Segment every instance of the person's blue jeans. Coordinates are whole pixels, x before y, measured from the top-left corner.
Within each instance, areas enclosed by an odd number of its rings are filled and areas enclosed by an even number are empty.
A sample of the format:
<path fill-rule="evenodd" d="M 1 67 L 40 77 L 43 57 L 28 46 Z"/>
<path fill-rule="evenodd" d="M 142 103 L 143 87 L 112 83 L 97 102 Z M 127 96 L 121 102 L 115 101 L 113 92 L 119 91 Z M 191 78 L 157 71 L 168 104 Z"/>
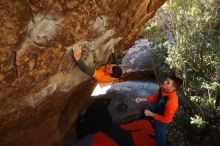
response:
<path fill-rule="evenodd" d="M 160 122 L 161 121 L 154 121 L 155 131 L 156 143 L 157 141 L 157 146 L 164 146 L 168 145 L 165 143 L 167 143 L 166 138 L 166 131 L 168 124 Z"/>

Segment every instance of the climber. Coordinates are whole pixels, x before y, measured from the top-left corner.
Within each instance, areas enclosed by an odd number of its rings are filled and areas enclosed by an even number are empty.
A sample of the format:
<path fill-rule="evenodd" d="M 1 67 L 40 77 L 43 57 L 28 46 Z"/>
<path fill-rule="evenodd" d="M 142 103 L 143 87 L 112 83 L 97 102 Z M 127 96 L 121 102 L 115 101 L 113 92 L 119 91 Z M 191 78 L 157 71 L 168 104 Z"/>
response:
<path fill-rule="evenodd" d="M 99 67 L 101 68 L 96 69 L 87 67 L 81 58 L 81 46 L 79 44 L 75 44 L 72 49 L 73 49 L 73 55 L 76 61 L 76 63 L 83 72 L 91 76 L 97 80 L 97 82 L 102 83 L 112 83 L 112 82 L 117 80 L 122 74 L 122 70 L 118 65 L 114 52 L 114 48 L 112 48 L 112 54 L 113 60 L 115 64 L 107 64 L 104 66 Z"/>
<path fill-rule="evenodd" d="M 158 146 L 167 146 L 166 135 L 166 130 L 168 125 L 172 120 L 178 108 L 178 97 L 176 93 L 176 89 L 181 85 L 182 81 L 178 77 L 174 76 L 169 76 L 164 82 L 162 86 L 160 88 L 157 94 L 153 96 L 149 96 L 145 98 L 137 98 L 136 101 L 137 103 L 146 102 L 155 102 L 155 107 L 152 109 L 145 109 L 144 113 L 145 115 L 146 116 L 154 118 L 153 125 L 155 128 L 155 135 L 156 141 Z"/>

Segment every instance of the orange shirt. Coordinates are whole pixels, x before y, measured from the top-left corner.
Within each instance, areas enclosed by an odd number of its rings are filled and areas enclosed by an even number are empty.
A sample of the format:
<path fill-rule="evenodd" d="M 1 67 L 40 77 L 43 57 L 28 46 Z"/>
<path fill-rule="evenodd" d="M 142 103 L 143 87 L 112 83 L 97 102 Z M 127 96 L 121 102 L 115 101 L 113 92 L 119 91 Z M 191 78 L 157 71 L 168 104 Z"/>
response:
<path fill-rule="evenodd" d="M 94 75 L 93 73 L 93 77 L 98 81 L 96 82 L 103 83 L 110 83 L 118 79 L 116 78 L 114 78 L 108 75 L 105 71 L 105 66 L 101 66 L 99 69 L 95 70 Z"/>
<path fill-rule="evenodd" d="M 154 119 L 165 123 L 170 123 L 172 120 L 174 116 L 174 115 L 178 109 L 178 96 L 176 94 L 176 90 L 173 91 L 168 93 L 167 91 L 166 93 L 162 87 L 162 94 L 163 98 L 165 96 L 169 96 L 169 97 L 166 103 L 164 111 L 164 115 L 159 115 L 161 114 L 154 113 Z M 148 96 L 147 98 L 147 102 L 156 102 L 158 98 L 159 93 L 155 94 L 157 95 L 152 96 Z"/>

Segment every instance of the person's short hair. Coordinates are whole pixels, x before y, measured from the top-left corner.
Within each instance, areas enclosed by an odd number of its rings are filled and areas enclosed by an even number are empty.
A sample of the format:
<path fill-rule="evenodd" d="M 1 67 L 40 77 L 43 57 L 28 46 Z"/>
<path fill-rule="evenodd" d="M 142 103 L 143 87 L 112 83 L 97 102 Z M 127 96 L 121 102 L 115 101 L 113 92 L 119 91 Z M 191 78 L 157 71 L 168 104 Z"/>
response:
<path fill-rule="evenodd" d="M 174 75 L 170 75 L 166 78 L 168 78 L 174 81 L 174 86 L 177 88 L 179 88 L 182 84 L 183 83 L 182 79 L 181 79 Z"/>
<path fill-rule="evenodd" d="M 121 77 L 122 73 L 122 70 L 120 66 L 119 68 L 118 64 L 117 66 L 113 66 L 112 69 L 112 73 L 109 75 L 112 77 L 117 78 Z"/>

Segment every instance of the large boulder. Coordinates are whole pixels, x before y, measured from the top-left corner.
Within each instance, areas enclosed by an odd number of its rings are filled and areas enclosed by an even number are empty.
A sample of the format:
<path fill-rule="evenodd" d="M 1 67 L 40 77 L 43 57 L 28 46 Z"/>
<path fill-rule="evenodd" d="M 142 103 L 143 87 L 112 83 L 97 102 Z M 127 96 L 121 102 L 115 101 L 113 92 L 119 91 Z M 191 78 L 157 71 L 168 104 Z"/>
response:
<path fill-rule="evenodd" d="M 125 74 L 126 73 L 137 72 L 141 72 L 146 71 L 153 72 L 153 66 L 151 60 L 150 51 L 149 46 L 150 48 L 149 41 L 146 39 L 140 39 L 135 42 L 135 45 L 128 50 L 122 60 L 122 66 Z"/>
<path fill-rule="evenodd" d="M 120 54 L 132 44 L 142 25 L 152 17 L 165 0 L 134 0 L 130 1 L 126 0 L 102 0 L 100 1 L 94 0 L 0 0 L 0 69 L 0 146 L 9 145 L 38 145 L 43 146 L 54 145 L 61 140 L 68 131 L 80 112 L 82 108 L 89 99 L 93 86 L 96 84 L 88 79 L 91 79 L 79 69 L 75 64 L 69 47 L 79 41 L 83 47 L 83 60 L 91 67 L 95 67 L 105 63 L 110 55 L 110 48 L 115 47 L 117 53 Z"/>

